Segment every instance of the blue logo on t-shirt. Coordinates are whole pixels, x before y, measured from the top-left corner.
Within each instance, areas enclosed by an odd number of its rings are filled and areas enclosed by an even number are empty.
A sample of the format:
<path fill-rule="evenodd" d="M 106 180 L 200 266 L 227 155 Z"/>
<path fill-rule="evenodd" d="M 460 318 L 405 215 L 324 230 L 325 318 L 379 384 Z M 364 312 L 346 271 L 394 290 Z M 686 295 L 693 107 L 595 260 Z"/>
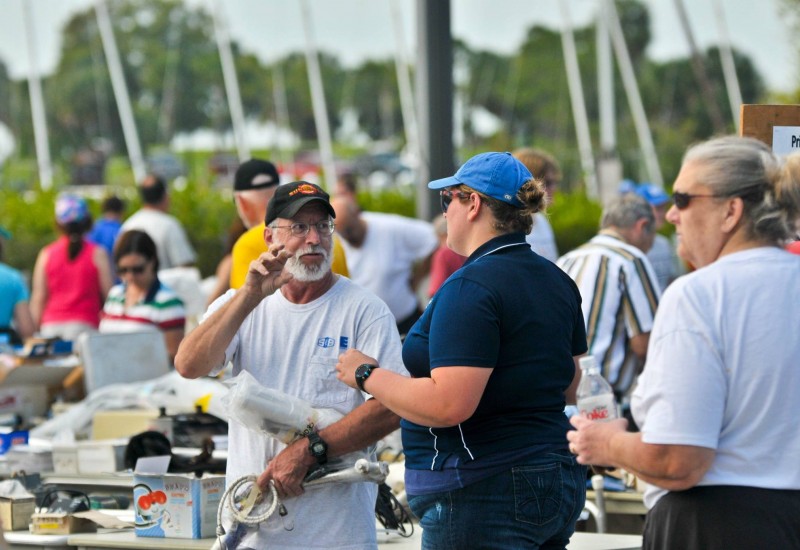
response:
<path fill-rule="evenodd" d="M 317 346 L 323 348 L 329 348 L 334 346 L 335 344 L 335 339 L 330 337 L 324 337 L 319 339 L 318 338 Z"/>
<path fill-rule="evenodd" d="M 339 343 L 339 349 L 343 352 L 347 350 L 349 346 L 349 338 L 346 336 L 340 336 Z"/>

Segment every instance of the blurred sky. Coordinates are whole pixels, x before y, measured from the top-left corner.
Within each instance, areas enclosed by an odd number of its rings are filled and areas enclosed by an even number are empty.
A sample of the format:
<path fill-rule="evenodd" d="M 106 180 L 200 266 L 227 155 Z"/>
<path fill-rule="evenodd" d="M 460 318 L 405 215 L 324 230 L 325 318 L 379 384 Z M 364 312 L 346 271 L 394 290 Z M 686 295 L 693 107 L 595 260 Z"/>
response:
<path fill-rule="evenodd" d="M 386 58 L 393 55 L 395 47 L 390 0 L 309 0 L 316 43 L 319 48 L 336 54 L 346 66 L 352 66 L 368 58 Z M 798 46 L 790 38 L 790 31 L 778 11 L 779 0 L 719 0 L 724 7 L 730 40 L 735 47 L 750 56 L 772 90 L 787 91 L 796 89 L 800 83 Z M 452 29 L 454 35 L 475 48 L 510 53 L 519 47 L 530 25 L 539 24 L 556 29 L 563 25 L 558 0 L 451 0 Z M 28 3 L 35 19 L 36 57 L 40 72 L 48 73 L 54 69 L 59 53 L 61 28 L 75 10 L 88 9 L 93 0 L 0 0 L 0 57 L 14 78 L 25 77 L 29 67 L 27 43 L 24 32 L 22 2 Z M 301 50 L 305 45 L 298 0 L 225 0 L 219 2 L 228 21 L 233 38 L 264 61 L 270 61 L 290 51 Z M 676 14 L 674 0 L 643 0 L 651 12 L 653 40 L 648 54 L 659 61 L 688 55 L 688 46 Z M 719 42 L 720 30 L 714 12 L 714 0 L 684 0 L 698 44 L 702 48 Z M 411 53 L 415 39 L 415 0 L 398 0 L 406 47 Z M 574 27 L 586 25 L 596 12 L 599 0 L 567 0 Z M 211 0 L 186 0 L 193 5 L 216 6 Z"/>

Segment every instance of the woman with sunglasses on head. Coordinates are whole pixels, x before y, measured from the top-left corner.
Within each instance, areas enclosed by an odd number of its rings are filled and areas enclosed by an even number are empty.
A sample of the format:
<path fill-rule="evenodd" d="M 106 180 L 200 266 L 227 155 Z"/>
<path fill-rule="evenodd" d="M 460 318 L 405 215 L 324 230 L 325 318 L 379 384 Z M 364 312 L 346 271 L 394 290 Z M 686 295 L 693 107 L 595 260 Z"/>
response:
<path fill-rule="evenodd" d="M 468 260 L 444 282 L 405 339 L 402 359 L 413 377 L 404 377 L 379 368 L 377 361 L 354 350 L 343 353 L 337 366 L 339 379 L 370 394 L 404 419 L 401 423 L 408 499 L 423 528 L 423 548 L 474 549 L 565 548 L 584 505 L 586 471 L 569 452 L 564 434 L 569 427 L 563 408 L 573 402 L 577 370 L 574 358 L 587 350 L 580 294 L 572 280 L 553 263 L 533 253 L 524 237 L 532 228 L 532 216 L 545 205 L 545 186 L 509 153 L 484 153 L 470 159 L 454 176 L 429 183 L 430 189 L 439 189 L 448 228 L 447 245 Z"/>
<path fill-rule="evenodd" d="M 676 280 L 666 291 L 656 314 L 645 367 L 632 398 L 632 413 L 642 432 L 626 433 L 624 419 L 600 424 L 575 416 L 568 438 L 579 462 L 617 466 L 634 473 L 648 483 L 644 504 L 649 508 L 644 533 L 644 548 L 723 549 L 800 548 L 800 436 L 796 425 L 800 410 L 800 309 L 800 259 L 782 249 L 796 230 L 800 207 L 800 173 L 797 156 L 782 165 L 766 145 L 752 138 L 724 137 L 697 144 L 688 150 L 673 188 L 673 206 L 666 215 L 679 235 L 679 254 L 698 269 Z"/>
<path fill-rule="evenodd" d="M 114 260 L 117 274 L 122 282 L 112 288 L 105 303 L 100 324 L 100 332 L 134 332 L 150 330 L 157 330 L 163 333 L 170 361 L 174 360 L 179 345 L 184 336 L 185 314 L 184 305 L 176 293 L 159 281 L 157 274 L 159 265 L 156 245 L 146 232 L 136 230 L 130 230 L 121 234 L 114 247 Z"/>

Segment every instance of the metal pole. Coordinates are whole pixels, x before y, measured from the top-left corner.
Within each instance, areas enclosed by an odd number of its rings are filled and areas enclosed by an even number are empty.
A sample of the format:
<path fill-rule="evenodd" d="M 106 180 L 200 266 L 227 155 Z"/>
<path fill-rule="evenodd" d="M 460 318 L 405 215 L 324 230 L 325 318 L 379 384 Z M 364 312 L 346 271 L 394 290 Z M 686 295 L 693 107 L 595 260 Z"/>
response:
<path fill-rule="evenodd" d="M 720 43 L 719 48 L 725 83 L 734 122 L 737 132 L 739 131 L 740 120 L 739 113 L 742 102 L 742 98 L 734 61 L 732 53 L 723 5 L 720 0 L 713 0 L 714 11 L 720 35 Z"/>
<path fill-rule="evenodd" d="M 599 118 L 600 126 L 600 138 L 601 150 L 603 154 L 615 154 L 617 146 L 616 139 L 614 92 L 613 83 L 613 61 L 609 36 L 607 0 L 602 0 L 600 7 L 600 13 L 597 19 L 597 30 L 596 41 L 598 73 Z"/>
<path fill-rule="evenodd" d="M 454 171 L 453 128 L 453 87 L 452 74 L 453 63 L 449 0 L 417 0 L 417 19 L 418 49 L 416 85 L 417 91 L 418 118 L 420 133 L 420 146 L 422 154 L 418 179 L 417 214 L 419 218 L 429 220 L 439 213 L 437 194 L 426 187 L 431 180 L 452 175 Z"/>
<path fill-rule="evenodd" d="M 240 163 L 250 159 L 250 151 L 246 143 L 244 114 L 235 66 L 230 44 L 230 38 L 221 0 L 216 0 L 212 13 L 213 17 L 216 41 L 223 73 L 223 77 L 236 147 Z"/>
<path fill-rule="evenodd" d="M 141 181 L 146 175 L 146 168 L 142 155 L 138 134 L 119 55 L 105 0 L 98 0 L 95 4 L 95 11 L 102 42 L 110 74 L 112 86 L 120 116 L 125 141 L 134 177 L 137 182 Z"/>
<path fill-rule="evenodd" d="M 311 22 L 310 10 L 308 0 L 300 0 L 301 13 L 306 41 L 306 59 L 312 99 L 312 104 L 326 185 L 328 189 L 332 189 L 336 182 L 336 173 L 332 149 L 332 140 L 324 94 L 323 84 Z"/>
<path fill-rule="evenodd" d="M 27 46 L 29 63 L 28 82 L 36 151 L 40 185 L 42 189 L 47 190 L 51 188 L 53 175 L 49 146 L 47 125 L 40 79 L 38 72 L 38 58 L 36 48 L 36 40 L 30 0 L 22 0 L 24 24 L 27 38 Z"/>
<path fill-rule="evenodd" d="M 599 191 L 597 183 L 588 119 L 582 85 L 570 15 L 567 0 L 560 0 L 561 15 L 564 23 L 561 33 L 562 43 L 573 115 L 580 154 L 581 162 L 584 174 L 588 197 L 599 198 Z"/>
<path fill-rule="evenodd" d="M 703 59 L 697 46 L 688 18 L 684 5 L 682 0 L 673 0 L 691 52 L 691 65 L 695 76 L 700 86 L 701 94 L 704 99 L 712 123 L 717 133 L 725 132 L 725 124 L 715 96 L 713 84 L 708 76 Z"/>
<path fill-rule="evenodd" d="M 663 187 L 663 179 L 645 112 L 639 92 L 629 54 L 615 6 L 613 0 L 607 2 L 612 43 L 620 69 L 624 86 L 634 121 L 635 127 L 651 182 Z"/>
<path fill-rule="evenodd" d="M 391 18 L 394 24 L 393 31 L 395 42 L 395 65 L 398 83 L 400 101 L 408 152 L 415 157 L 418 166 L 421 156 L 418 127 L 415 111 L 412 87 L 407 60 L 402 21 L 402 16 L 398 0 L 392 0 L 390 4 L 391 12 Z"/>

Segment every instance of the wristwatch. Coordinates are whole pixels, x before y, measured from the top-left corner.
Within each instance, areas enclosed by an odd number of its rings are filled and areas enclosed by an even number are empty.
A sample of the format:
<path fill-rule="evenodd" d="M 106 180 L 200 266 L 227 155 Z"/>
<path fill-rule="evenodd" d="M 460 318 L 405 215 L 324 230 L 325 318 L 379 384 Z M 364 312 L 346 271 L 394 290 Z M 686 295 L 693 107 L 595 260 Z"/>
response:
<path fill-rule="evenodd" d="M 321 438 L 317 432 L 313 431 L 307 435 L 309 442 L 309 452 L 316 460 L 319 465 L 323 465 L 327 463 L 328 459 L 327 454 L 328 448 L 328 444 Z"/>
<path fill-rule="evenodd" d="M 364 388 L 364 384 L 367 379 L 371 374 L 374 369 L 379 368 L 377 365 L 368 364 L 364 363 L 357 367 L 355 371 L 355 379 L 358 386 L 361 391 L 366 391 Z"/>

